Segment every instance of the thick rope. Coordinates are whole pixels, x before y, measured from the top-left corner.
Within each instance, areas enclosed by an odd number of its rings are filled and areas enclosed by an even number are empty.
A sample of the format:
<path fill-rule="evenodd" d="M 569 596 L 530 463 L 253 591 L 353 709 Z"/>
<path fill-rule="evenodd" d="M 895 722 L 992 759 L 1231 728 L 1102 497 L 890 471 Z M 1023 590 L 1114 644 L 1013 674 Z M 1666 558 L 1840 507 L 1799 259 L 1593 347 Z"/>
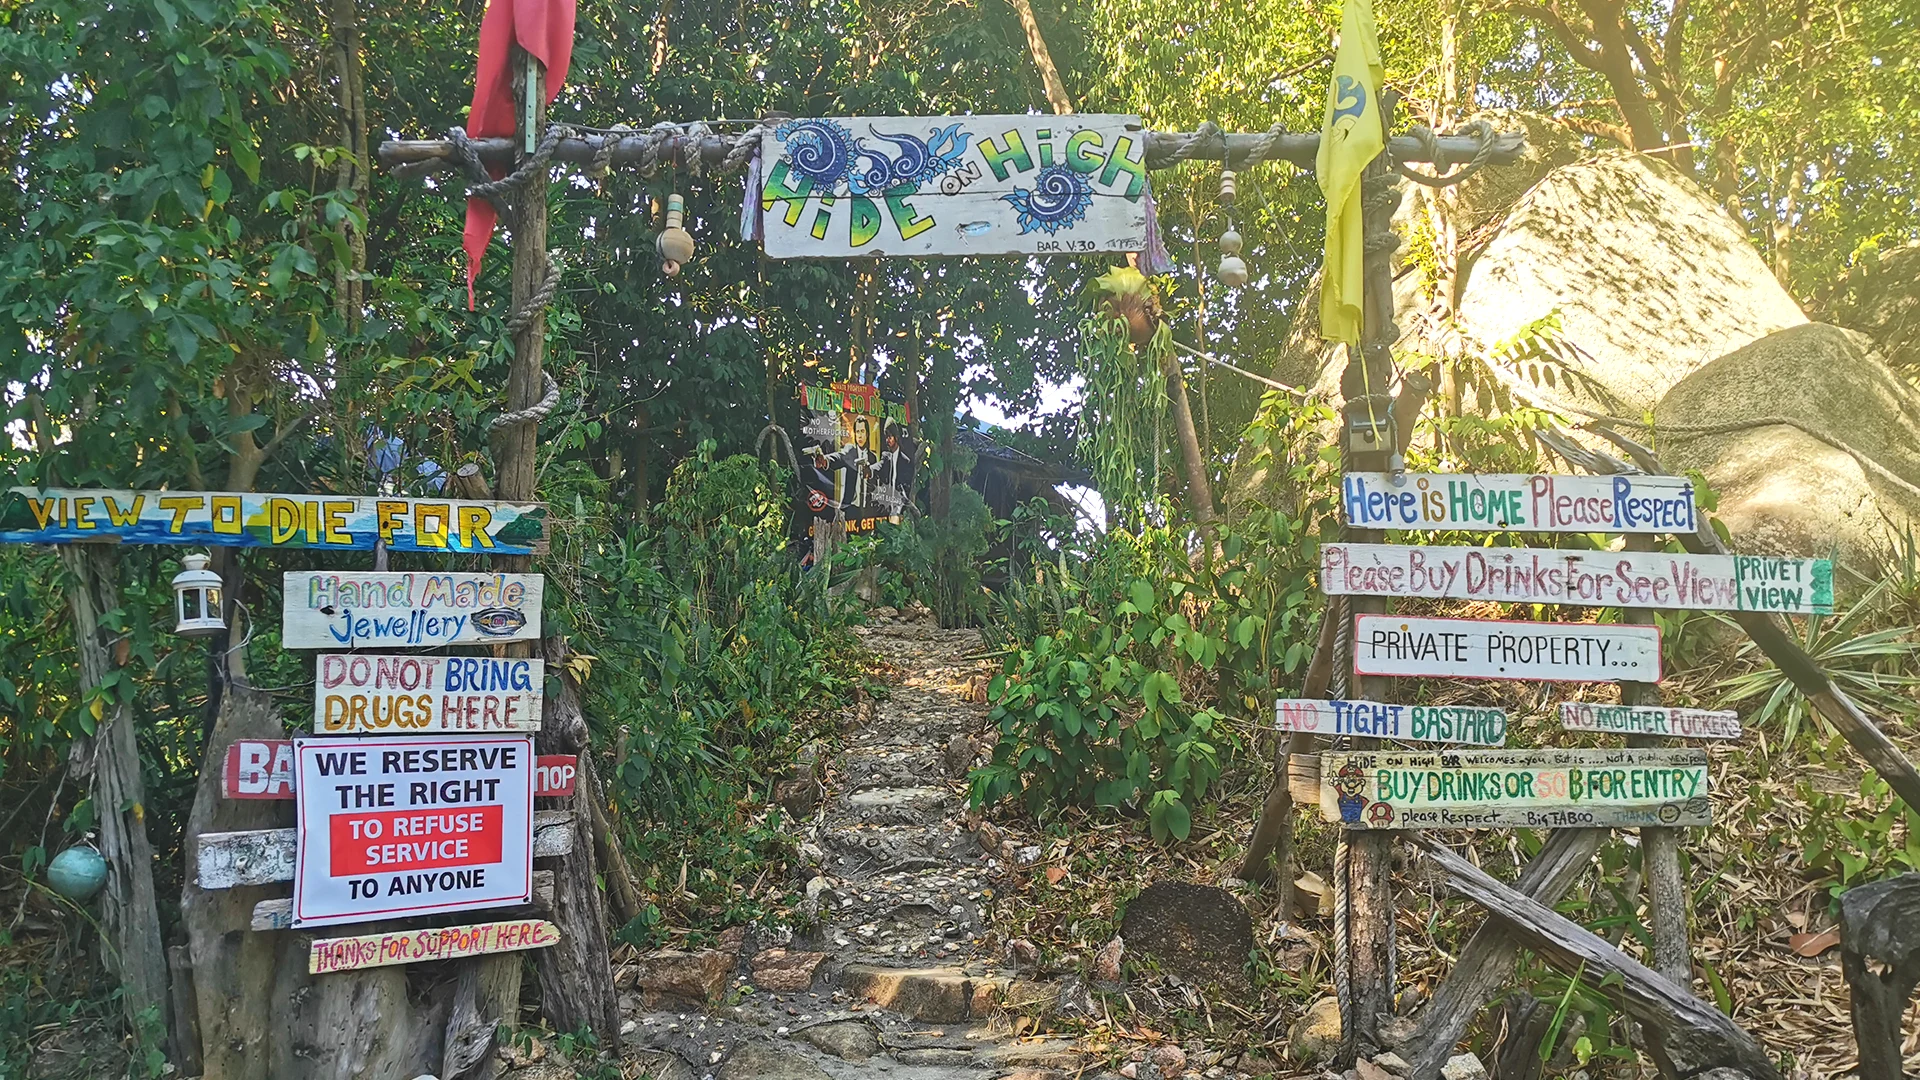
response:
<path fill-rule="evenodd" d="M 1454 134 L 1471 135 L 1476 139 L 1476 154 L 1467 164 L 1445 175 L 1429 175 L 1412 170 L 1404 163 L 1389 156 L 1389 163 L 1397 174 L 1416 183 L 1435 189 L 1457 185 L 1484 167 L 1490 159 L 1497 134 L 1488 122 L 1474 119 Z M 1437 136 L 1431 128 L 1423 125 L 1413 125 L 1406 133 L 1419 143 L 1421 152 L 1426 160 L 1437 162 L 1443 157 Z"/>
<path fill-rule="evenodd" d="M 551 414 L 560 400 L 560 388 L 551 374 L 543 371 L 544 394 L 538 402 L 525 409 L 504 413 L 490 421 L 488 428 L 490 434 L 500 429 L 527 423 L 536 423 Z"/>
<path fill-rule="evenodd" d="M 778 435 L 779 448 L 784 448 L 793 476 L 798 483 L 801 474 L 800 468 L 791 438 L 782 426 L 775 423 L 770 423 L 761 430 L 756 440 L 756 456 L 764 453 L 769 437 Z"/>
<path fill-rule="evenodd" d="M 546 169 L 561 139 L 572 132 L 568 125 L 556 124 L 548 127 L 532 154 L 510 173 L 496 181 L 491 177 L 471 140 L 463 128 L 457 126 L 449 129 L 447 136 L 469 179 L 464 196 L 483 198 L 493 206 L 503 222 L 513 225 L 517 220 L 517 208 L 509 197 L 537 177 L 544 178 Z"/>
<path fill-rule="evenodd" d="M 548 255 L 549 263 L 546 276 L 542 283 L 520 308 L 509 317 L 505 325 L 510 335 L 517 335 L 529 327 L 535 319 L 550 305 L 557 293 L 563 273 L 563 265 L 558 251 L 550 251 Z"/>

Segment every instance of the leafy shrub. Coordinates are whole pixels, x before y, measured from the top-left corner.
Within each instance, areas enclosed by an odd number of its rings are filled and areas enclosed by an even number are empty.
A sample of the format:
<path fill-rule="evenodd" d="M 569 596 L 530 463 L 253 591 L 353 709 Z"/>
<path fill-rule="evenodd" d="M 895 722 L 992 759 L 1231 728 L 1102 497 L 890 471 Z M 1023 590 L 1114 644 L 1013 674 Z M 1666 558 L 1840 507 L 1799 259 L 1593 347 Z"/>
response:
<path fill-rule="evenodd" d="M 989 684 L 990 718 L 999 728 L 991 763 L 972 775 L 971 798 L 979 806 L 1018 793 L 1035 813 L 1053 805 L 1137 806 L 1145 812 L 1157 839 L 1188 837 L 1194 808 L 1221 773 L 1222 757 L 1241 741 L 1236 728 L 1265 715 L 1279 686 L 1305 666 L 1310 650 L 1314 604 L 1308 576 L 1318 546 L 1290 516 L 1269 511 L 1219 535 L 1219 552 L 1193 566 L 1185 534 L 1164 529 L 1109 533 L 1083 558 L 1070 560 L 1063 548 L 1052 565 L 1036 563 L 1012 581 L 997 613 L 991 639 L 1007 645 L 1002 670 Z"/>

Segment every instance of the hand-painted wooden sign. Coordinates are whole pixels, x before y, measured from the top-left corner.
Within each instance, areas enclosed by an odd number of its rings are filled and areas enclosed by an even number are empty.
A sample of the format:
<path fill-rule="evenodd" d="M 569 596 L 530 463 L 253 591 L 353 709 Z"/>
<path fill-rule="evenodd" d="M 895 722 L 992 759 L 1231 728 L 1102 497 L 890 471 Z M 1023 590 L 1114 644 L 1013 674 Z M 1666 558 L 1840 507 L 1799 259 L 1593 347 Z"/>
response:
<path fill-rule="evenodd" d="M 771 126 L 762 139 L 760 204 L 765 250 L 773 258 L 820 257 L 1086 254 L 1142 250 L 1146 232 L 1146 138 L 1137 116 L 1083 114 L 1066 116 L 864 117 L 786 120 Z"/>
<path fill-rule="evenodd" d="M 284 574 L 283 648 L 429 647 L 493 643 L 535 639 L 540 636 L 544 578 L 535 574 L 319 571 L 291 571 Z"/>
<path fill-rule="evenodd" d="M 1483 600 L 1499 602 L 1821 614 L 1832 612 L 1832 563 L 1826 559 L 1514 548 L 1444 547 L 1335 543 L 1322 545 L 1322 589 L 1329 594 Z"/>
<path fill-rule="evenodd" d="M 1562 725 L 1567 730 L 1632 735 L 1647 735 L 1685 738 L 1738 739 L 1743 733 L 1737 712 L 1663 707 L 1563 702 L 1561 706 Z"/>
<path fill-rule="evenodd" d="M 561 936 L 556 924 L 543 920 L 527 919 L 449 927 L 399 931 L 356 937 L 314 940 L 310 945 L 309 974 L 318 974 L 548 947 L 558 943 Z"/>
<path fill-rule="evenodd" d="M 1373 529 L 1507 531 L 1656 534 L 1693 532 L 1697 528 L 1692 483 L 1684 477 L 1633 475 L 1603 476 L 1537 474 L 1402 474 L 1356 472 L 1344 475 L 1341 506 L 1351 526 Z"/>
<path fill-rule="evenodd" d="M 294 924 L 304 927 L 526 903 L 530 895 L 532 864 L 533 749 L 531 738 L 464 736 L 450 739 L 408 737 L 295 739 L 295 760 L 298 843 L 294 884 Z"/>
<path fill-rule="evenodd" d="M 291 740 L 239 740 L 229 745 L 224 763 L 222 788 L 224 797 L 235 799 L 290 800 L 294 797 L 293 745 Z M 534 797 L 560 797 L 573 794 L 577 776 L 577 755 L 541 755 L 536 758 Z"/>
<path fill-rule="evenodd" d="M 1361 614 L 1355 616 L 1354 672 L 1367 675 L 1555 681 L 1660 681 L 1660 635 L 1656 627 L 1639 625 L 1555 623 L 1415 617 Z"/>
<path fill-rule="evenodd" d="M 370 551 L 382 540 L 388 550 L 473 554 L 530 555 L 547 550 L 546 511 L 543 505 L 435 499 L 241 493 L 13 488 L 0 495 L 0 542 L 37 543 L 102 542 Z"/>
<path fill-rule="evenodd" d="M 493 733 L 540 729 L 544 680 L 543 661 L 536 659 L 448 656 L 421 656 L 352 653 L 321 655 L 317 662 L 313 728 L 315 734 Z"/>
<path fill-rule="evenodd" d="M 1707 755 L 1698 749 L 1619 749 L 1611 750 L 1488 750 L 1441 752 L 1328 752 L 1320 755 L 1320 802 L 1324 819 L 1353 829 L 1698 826 L 1710 824 Z"/>
<path fill-rule="evenodd" d="M 1509 717 L 1503 708 L 1487 707 L 1388 704 L 1364 701 L 1283 699 L 1276 702 L 1276 726 L 1278 730 L 1386 738 L 1415 741 L 1460 743 L 1495 746 L 1503 746 Z"/>

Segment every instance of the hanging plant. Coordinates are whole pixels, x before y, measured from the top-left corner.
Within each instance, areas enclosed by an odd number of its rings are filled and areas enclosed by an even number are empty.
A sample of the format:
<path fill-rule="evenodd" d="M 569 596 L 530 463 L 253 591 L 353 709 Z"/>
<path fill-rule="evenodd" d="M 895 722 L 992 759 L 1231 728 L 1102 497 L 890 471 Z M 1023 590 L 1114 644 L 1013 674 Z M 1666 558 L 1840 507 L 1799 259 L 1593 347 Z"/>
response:
<path fill-rule="evenodd" d="M 1098 313 L 1104 311 L 1107 317 L 1125 322 L 1129 339 L 1136 346 L 1148 345 L 1153 339 L 1157 329 L 1163 325 L 1161 305 L 1150 280 L 1133 267 L 1122 265 L 1113 268 L 1092 282 L 1085 294 Z"/>
<path fill-rule="evenodd" d="M 1159 462 L 1168 403 L 1163 365 L 1171 359 L 1171 328 L 1157 320 L 1143 348 L 1135 343 L 1131 321 L 1103 307 L 1080 326 L 1079 366 L 1085 385 L 1084 407 L 1079 418 L 1079 451 L 1098 489 L 1118 521 L 1138 524 L 1159 493 Z"/>

